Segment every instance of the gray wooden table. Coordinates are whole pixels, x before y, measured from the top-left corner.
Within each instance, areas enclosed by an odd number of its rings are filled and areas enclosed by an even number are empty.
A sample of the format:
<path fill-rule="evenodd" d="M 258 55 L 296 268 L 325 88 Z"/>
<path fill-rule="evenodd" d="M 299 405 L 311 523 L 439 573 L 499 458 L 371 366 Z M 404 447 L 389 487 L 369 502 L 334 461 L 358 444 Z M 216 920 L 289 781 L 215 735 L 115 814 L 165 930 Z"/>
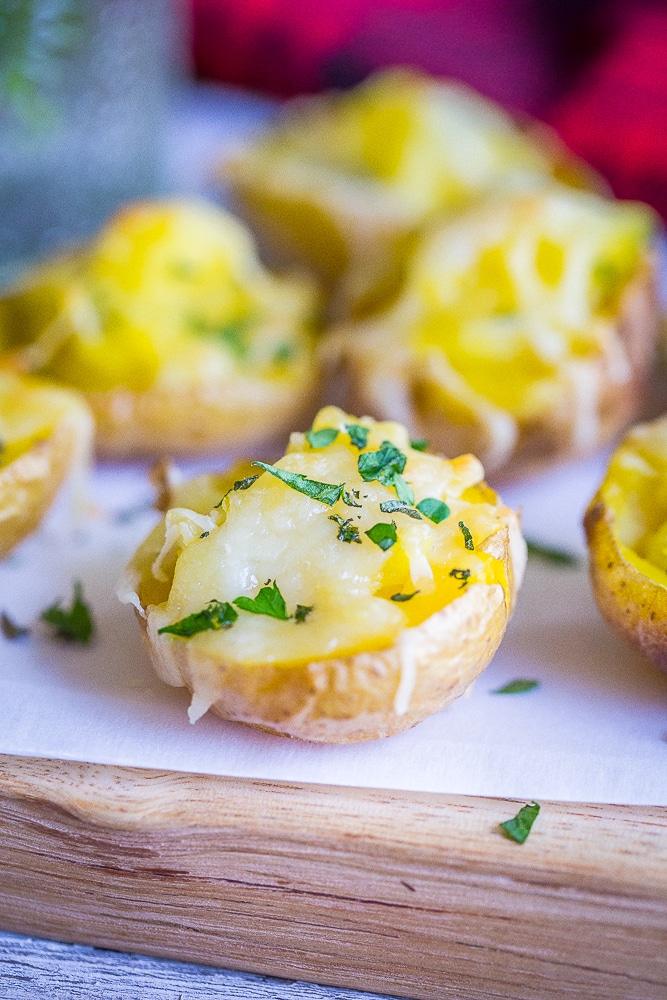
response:
<path fill-rule="evenodd" d="M 219 1000 L 327 1000 L 392 1000 L 372 994 L 219 969 L 104 950 L 86 946 L 64 944 L 0 932 L 0 1000 L 36 1000 L 47 997 L 51 1000 Z"/>

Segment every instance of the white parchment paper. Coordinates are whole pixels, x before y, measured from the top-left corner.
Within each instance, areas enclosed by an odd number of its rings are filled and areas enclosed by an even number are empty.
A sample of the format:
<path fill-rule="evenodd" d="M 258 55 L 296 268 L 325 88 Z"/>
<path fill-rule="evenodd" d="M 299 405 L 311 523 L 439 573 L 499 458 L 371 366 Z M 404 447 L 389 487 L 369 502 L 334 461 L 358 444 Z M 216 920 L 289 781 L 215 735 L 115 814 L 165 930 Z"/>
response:
<path fill-rule="evenodd" d="M 618 641 L 598 615 L 590 592 L 586 569 L 558 568 L 532 559 L 517 609 L 499 653 L 467 697 L 408 732 L 384 741 L 341 747 L 318 746 L 265 735 L 208 715 L 192 727 L 187 718 L 188 694 L 166 686 L 154 676 L 132 610 L 116 601 L 113 587 L 126 561 L 157 516 L 145 508 L 151 494 L 143 467 L 103 465 L 92 482 L 93 512 L 75 524 L 63 500 L 42 528 L 0 566 L 0 606 L 19 624 L 31 626 L 30 636 L 12 641 L 0 637 L 0 752 L 238 776 L 425 791 L 549 799 L 667 805 L 667 678 Z M 503 489 L 505 500 L 522 507 L 527 536 L 584 553 L 580 517 L 604 470 L 603 455 Z M 82 647 L 57 641 L 38 619 L 41 611 L 60 597 L 69 605 L 74 579 L 81 579 L 99 629 L 93 646 Z M 539 680 L 539 687 L 525 694 L 500 696 L 492 691 L 516 677 Z"/>

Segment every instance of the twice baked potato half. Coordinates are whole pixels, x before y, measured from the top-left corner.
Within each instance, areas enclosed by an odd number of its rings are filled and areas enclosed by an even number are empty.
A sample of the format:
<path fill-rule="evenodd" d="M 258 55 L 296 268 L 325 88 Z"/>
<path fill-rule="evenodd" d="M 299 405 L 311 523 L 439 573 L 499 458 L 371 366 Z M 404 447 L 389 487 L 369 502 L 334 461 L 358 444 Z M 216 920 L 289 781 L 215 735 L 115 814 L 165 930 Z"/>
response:
<path fill-rule="evenodd" d="M 604 480 L 587 509 L 584 521 L 590 555 L 590 571 L 594 594 L 601 613 L 614 629 L 660 669 L 667 672 L 667 415 L 659 419 L 633 428 L 612 455 Z"/>
<path fill-rule="evenodd" d="M 188 454 L 253 445 L 286 430 L 309 407 L 318 378 L 311 329 L 316 300 L 314 288 L 306 280 L 274 277 L 259 263 L 251 237 L 242 224 L 220 209 L 199 202 L 169 201 L 134 204 L 120 211 L 85 248 L 46 263 L 31 272 L 0 298 L 0 363 L 82 391 L 96 418 L 98 451 L 107 455 L 122 456 L 157 453 Z"/>
<path fill-rule="evenodd" d="M 92 444 L 93 421 L 88 409 L 76 394 L 0 373 L 0 558 L 4 558 L 12 548 L 37 527 L 53 502 L 63 481 L 69 474 L 85 467 L 89 458 Z"/>
<path fill-rule="evenodd" d="M 382 419 L 401 419 L 414 437 L 426 437 L 434 448 L 452 455 L 468 450 L 478 455 L 489 473 L 545 464 L 593 450 L 632 419 L 641 401 L 643 387 L 654 360 L 658 318 L 652 250 L 653 215 L 642 205 L 609 201 L 588 193 L 554 185 L 540 192 L 489 199 L 428 233 L 412 260 L 401 295 L 391 307 L 373 317 L 341 326 L 325 346 L 331 366 L 341 363 L 346 376 L 349 407 Z"/>
<path fill-rule="evenodd" d="M 121 599 L 134 604 L 143 622 L 154 667 L 164 682 L 191 690 L 190 720 L 194 721 L 209 709 L 221 716 L 278 734 L 306 740 L 341 743 L 387 736 L 414 725 L 458 697 L 491 660 L 512 611 L 525 564 L 525 548 L 517 518 L 484 482 L 482 465 L 471 454 L 449 460 L 414 449 L 401 425 L 351 417 L 333 406 L 319 412 L 308 434 L 292 434 L 286 454 L 274 465 L 256 462 L 235 467 L 224 478 L 206 477 L 174 492 L 174 505 L 136 554 L 118 591 Z"/>
<path fill-rule="evenodd" d="M 513 190 L 543 186 L 556 174 L 575 183 L 588 184 L 592 171 L 577 164 L 546 128 L 522 131 L 501 108 L 459 82 L 437 80 L 415 70 L 393 68 L 378 73 L 350 90 L 294 100 L 272 128 L 226 162 L 222 170 L 242 211 L 256 231 L 265 251 L 276 263 L 304 266 L 316 274 L 334 296 L 332 310 L 339 315 L 367 312 L 396 291 L 415 236 L 429 219 L 457 211 L 492 190 Z"/>

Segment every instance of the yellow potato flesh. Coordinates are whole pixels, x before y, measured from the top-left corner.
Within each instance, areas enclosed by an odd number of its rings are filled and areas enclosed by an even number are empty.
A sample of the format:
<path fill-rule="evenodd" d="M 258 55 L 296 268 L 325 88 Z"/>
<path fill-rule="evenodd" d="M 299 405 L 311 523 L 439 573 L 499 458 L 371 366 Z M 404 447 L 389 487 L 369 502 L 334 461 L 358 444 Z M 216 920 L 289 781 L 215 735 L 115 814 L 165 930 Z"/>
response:
<path fill-rule="evenodd" d="M 589 506 L 585 521 L 591 555 L 591 571 L 595 595 L 603 615 L 627 639 L 658 666 L 667 670 L 667 417 L 654 422 L 634 428 L 614 454 L 600 489 Z"/>
<path fill-rule="evenodd" d="M 271 278 L 257 260 L 250 238 L 241 225 L 219 210 L 186 201 L 134 205 L 118 214 L 78 256 L 45 264 L 0 300 L 0 345 L 12 358 L 15 366 L 91 392 L 103 392 L 120 386 L 139 393 L 151 388 L 160 374 L 195 372 L 203 365 L 227 372 L 232 377 L 247 366 L 269 378 L 284 378 L 293 359 L 308 349 L 308 335 L 304 327 L 313 304 L 312 290 L 301 284 Z"/>
<path fill-rule="evenodd" d="M 260 476 L 248 490 L 232 490 L 219 508 L 205 509 L 211 497 L 199 497 L 199 513 L 183 507 L 171 510 L 137 565 L 142 580 L 138 594 L 141 604 L 155 602 L 148 612 L 150 630 L 170 624 L 202 610 L 212 600 L 233 601 L 240 596 L 254 597 L 269 580 L 277 582 L 291 616 L 298 604 L 314 608 L 303 624 L 240 610 L 238 619 L 229 630 L 199 632 L 187 641 L 198 654 L 229 663 L 286 665 L 297 664 L 390 647 L 404 629 L 420 624 L 476 583 L 500 584 L 509 603 L 511 586 L 504 561 L 485 550 L 487 541 L 507 526 L 495 495 L 482 482 L 483 469 L 472 455 L 449 461 L 411 449 L 405 430 L 397 424 L 355 420 L 332 406 L 319 413 L 312 429 L 338 428 L 338 437 L 325 448 L 312 448 L 302 435 L 294 435 L 286 455 L 277 464 L 282 469 L 359 492 L 359 508 L 346 505 L 341 498 L 332 507 L 304 495 L 256 466 L 253 473 Z M 415 504 L 426 497 L 445 500 L 452 513 L 439 524 L 398 512 L 382 513 L 379 503 L 397 500 L 395 488 L 360 479 L 357 466 L 360 451 L 353 446 L 344 425 L 359 422 L 370 431 L 364 451 L 374 451 L 389 440 L 408 456 L 403 476 L 415 492 Z M 398 542 L 384 551 L 364 534 L 376 524 L 395 522 Z M 339 540 L 340 526 L 330 516 L 349 519 L 358 530 L 360 543 Z M 470 530 L 475 550 L 467 548 L 459 520 Z M 403 602 L 390 600 L 396 594 L 415 595 Z M 184 642 L 182 638 L 163 635 L 162 642 Z M 161 529 L 162 551 L 156 555 Z M 160 584 L 155 575 L 168 577 Z"/>

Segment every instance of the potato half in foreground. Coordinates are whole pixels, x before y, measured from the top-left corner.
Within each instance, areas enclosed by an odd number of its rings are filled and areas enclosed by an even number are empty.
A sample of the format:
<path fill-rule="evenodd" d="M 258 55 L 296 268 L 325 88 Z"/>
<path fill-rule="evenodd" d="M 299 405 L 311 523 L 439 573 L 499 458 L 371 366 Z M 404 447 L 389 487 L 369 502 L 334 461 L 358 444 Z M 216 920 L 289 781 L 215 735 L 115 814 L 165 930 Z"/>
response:
<path fill-rule="evenodd" d="M 555 175 L 585 186 L 594 173 L 566 153 L 547 128 L 522 131 L 504 110 L 461 83 L 435 79 L 414 70 L 392 68 L 376 74 L 353 89 L 292 101 L 278 122 L 222 168 L 242 209 L 257 232 L 267 253 L 278 262 L 307 266 L 334 294 L 336 315 L 365 312 L 395 291 L 416 235 L 428 220 L 455 212 L 491 191 L 531 190 L 549 183 Z"/>
<path fill-rule="evenodd" d="M 92 443 L 93 422 L 90 413 L 76 394 L 37 383 L 0 374 L 0 558 L 6 556 L 13 547 L 37 527 L 54 500 L 66 475 L 86 467 Z"/>
<path fill-rule="evenodd" d="M 312 285 L 301 280 L 275 277 L 260 265 L 252 240 L 242 224 L 218 208 L 194 200 L 138 203 L 122 209 L 87 246 L 73 254 L 45 262 L 0 298 L 0 360 L 5 365 L 83 391 L 97 421 L 97 446 L 103 454 L 121 456 L 156 453 L 183 454 L 250 446 L 287 431 L 310 405 L 318 378 L 310 327 L 317 299 Z"/>
<path fill-rule="evenodd" d="M 525 564 L 525 546 L 516 517 L 484 482 L 481 463 L 470 454 L 450 461 L 415 449 L 401 425 L 354 418 L 333 406 L 321 410 L 308 434 L 293 434 L 285 456 L 272 466 L 258 462 L 236 467 L 225 477 L 207 477 L 174 494 L 174 505 L 133 558 L 118 592 L 122 600 L 134 604 L 143 619 L 154 666 L 164 682 L 190 689 L 192 722 L 210 708 L 221 716 L 282 735 L 321 742 L 342 743 L 387 736 L 414 725 L 459 697 L 493 657 L 509 619 Z"/>
<path fill-rule="evenodd" d="M 341 361 L 348 380 L 348 407 L 380 418 L 401 420 L 415 437 L 426 437 L 435 448 L 451 455 L 469 450 L 480 457 L 488 473 L 546 464 L 592 450 L 630 421 L 637 411 L 654 358 L 658 316 L 652 255 L 653 215 L 644 205 L 611 201 L 554 185 L 548 191 L 485 201 L 426 235 L 411 264 L 403 291 L 393 307 L 364 321 L 345 325 L 323 346 L 333 363 Z"/>
<path fill-rule="evenodd" d="M 590 552 L 590 570 L 594 594 L 601 612 L 612 627 L 660 669 L 667 672 L 667 415 L 653 422 L 636 426 L 628 434 L 613 455 L 600 488 L 588 507 L 584 521 Z"/>

